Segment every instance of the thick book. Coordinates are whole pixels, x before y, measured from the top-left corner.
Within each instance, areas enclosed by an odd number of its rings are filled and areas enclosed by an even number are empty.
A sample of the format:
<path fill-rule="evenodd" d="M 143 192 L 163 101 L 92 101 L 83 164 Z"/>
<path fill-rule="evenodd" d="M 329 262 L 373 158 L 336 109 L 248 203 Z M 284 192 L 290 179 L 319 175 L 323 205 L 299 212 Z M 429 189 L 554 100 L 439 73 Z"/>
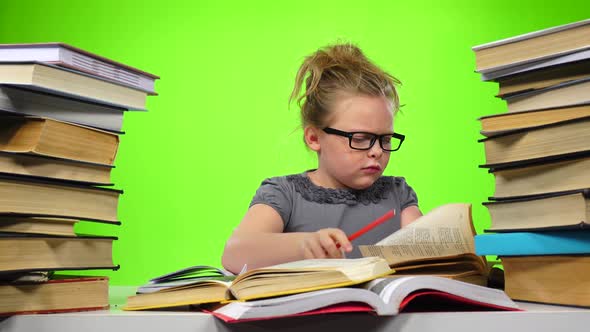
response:
<path fill-rule="evenodd" d="M 494 168 L 489 170 L 495 177 L 495 189 L 493 197 L 490 197 L 491 200 L 499 200 L 509 198 L 523 197 L 547 193 L 561 192 L 574 190 L 582 188 L 590 188 L 590 157 L 590 153 L 574 158 L 560 159 L 548 162 L 539 163 L 521 167 L 516 167 Z"/>
<path fill-rule="evenodd" d="M 111 178 L 111 172 L 114 167 L 113 165 L 91 163 L 68 159 L 18 152 L 10 152 L 0 151 L 0 174 L 10 174 L 37 177 L 52 180 L 62 180 L 103 186 L 112 185 Z"/>
<path fill-rule="evenodd" d="M 544 59 L 527 62 L 517 65 L 512 65 L 505 68 L 492 71 L 481 72 L 481 79 L 484 81 L 493 81 L 491 80 L 499 81 L 505 78 L 516 77 L 525 73 L 546 69 L 578 62 L 590 59 L 590 48 L 585 49 L 562 55 L 554 56 Z"/>
<path fill-rule="evenodd" d="M 571 81 L 587 78 L 590 76 L 590 60 L 586 59 L 581 61 L 545 68 L 503 78 L 498 79 L 499 87 L 498 97 L 506 97 L 514 94 L 538 90 Z"/>
<path fill-rule="evenodd" d="M 209 312 L 226 322 L 232 323 L 329 313 L 334 312 L 348 312 L 367 311 L 380 316 L 387 316 L 396 315 L 402 312 L 467 311 L 519 310 L 518 306 L 501 290 L 479 286 L 445 278 L 432 276 L 408 276 L 406 277 L 392 277 L 376 279 L 359 287 L 328 289 L 274 298 L 243 302 L 239 301 L 231 302 Z"/>
<path fill-rule="evenodd" d="M 106 309 L 109 307 L 108 296 L 108 277 L 91 277 L 59 276 L 55 275 L 50 281 L 39 283 L 24 282 L 22 283 L 0 283 L 0 315 L 5 316 L 21 314 L 40 314 L 98 310 Z"/>
<path fill-rule="evenodd" d="M 15 214 L 0 214 L 0 233 L 30 234 L 64 236 L 76 237 L 75 226 L 80 221 L 78 218 L 64 217 L 51 217 L 39 215 Z M 120 225 L 120 222 L 93 220 L 83 220 L 83 222 L 94 222 L 115 225 Z"/>
<path fill-rule="evenodd" d="M 137 295 L 129 297 L 124 310 L 138 310 L 171 307 L 195 304 L 221 302 L 234 299 L 245 300 L 279 296 L 322 289 L 348 286 L 358 284 L 393 273 L 385 260 L 377 257 L 368 257 L 355 259 L 312 259 L 297 261 L 251 270 L 240 275 L 229 281 L 222 278 L 198 279 L 194 282 L 184 283 L 160 291 Z"/>
<path fill-rule="evenodd" d="M 42 180 L 29 177 L 0 175 L 0 215 L 30 215 L 50 217 L 62 217 L 118 223 L 117 212 L 119 197 L 123 192 L 118 190 L 74 184 L 75 183 Z"/>
<path fill-rule="evenodd" d="M 113 242 L 117 237 L 87 236 L 70 237 L 66 236 L 49 236 L 0 233 L 0 274 L 31 271 L 66 270 L 109 269 L 119 269 L 113 264 L 112 249 Z"/>
<path fill-rule="evenodd" d="M 482 128 L 480 132 L 483 136 L 490 137 L 519 130 L 535 128 L 570 120 L 590 117 L 590 105 L 579 105 L 560 108 L 554 108 L 537 110 L 502 113 L 480 117 L 479 119 Z"/>
<path fill-rule="evenodd" d="M 41 217 L 27 216 L 6 216 L 0 215 L 0 233 L 15 233 L 36 234 L 65 236 L 76 236 L 74 229 L 75 225 L 78 221 L 77 219 Z"/>
<path fill-rule="evenodd" d="M 532 232 L 517 232 L 475 235 L 475 241 L 476 253 L 480 255 L 515 256 L 548 255 L 590 254 L 590 231 L 586 230 L 564 230 L 562 231 Z"/>
<path fill-rule="evenodd" d="M 590 102 L 590 77 L 586 76 L 584 78 L 561 83 L 542 88 L 510 95 L 503 97 L 507 104 L 508 112 L 514 112 L 552 108 L 589 104 Z"/>
<path fill-rule="evenodd" d="M 96 76 L 44 63 L 0 63 L 0 84 L 30 89 L 48 93 L 61 95 L 83 101 L 88 101 L 118 108 L 137 110 L 145 110 L 147 96 L 147 92 L 139 90 L 111 82 Z"/>
<path fill-rule="evenodd" d="M 586 19 L 581 21 L 541 30 L 480 45 L 471 48 L 475 52 L 476 60 L 476 71 L 482 73 L 488 73 L 528 63 L 586 50 L 590 48 L 590 19 Z"/>
<path fill-rule="evenodd" d="M 395 232 L 374 245 L 362 245 L 358 247 L 364 257 L 376 256 L 384 258 L 397 274 L 409 274 L 424 273 L 446 275 L 456 275 L 457 273 L 487 275 L 487 265 L 484 258 L 480 257 L 475 254 L 473 239 L 475 232 L 471 216 L 471 205 L 464 203 L 455 203 L 441 206 L 434 209 L 405 227 Z"/>
<path fill-rule="evenodd" d="M 11 113 L 49 118 L 61 121 L 74 123 L 120 133 L 122 129 L 123 117 L 125 109 L 106 106 L 98 104 L 81 101 L 70 98 L 26 89 L 7 86 L 0 86 L 0 110 Z"/>
<path fill-rule="evenodd" d="M 119 136 L 113 133 L 45 118 L 33 117 L 11 116 L 0 114 L 0 151 L 20 153 L 26 153 L 74 160 L 107 165 L 113 165 L 119 144 Z"/>
<path fill-rule="evenodd" d="M 507 133 L 485 138 L 480 140 L 484 145 L 485 150 L 486 162 L 482 167 L 495 168 L 510 165 L 527 165 L 553 160 L 562 159 L 566 157 L 587 154 L 590 150 L 590 117 L 585 117 L 532 128 L 513 131 Z"/>
<path fill-rule="evenodd" d="M 505 291 L 510 297 L 516 300 L 554 304 L 590 307 L 590 255 L 555 255 L 543 256 L 527 256 L 501 257 L 504 269 Z"/>
<path fill-rule="evenodd" d="M 588 229 L 590 225 L 590 189 L 581 190 L 531 196 L 518 199 L 508 199 L 497 201 L 484 203 L 491 216 L 491 227 L 485 231 L 492 232 L 533 231 L 555 230 L 568 229 L 572 230 L 583 229 Z"/>
<path fill-rule="evenodd" d="M 127 85 L 139 89 L 148 91 L 151 94 L 155 94 L 154 83 L 159 77 L 144 71 L 107 58 L 64 43 L 30 43 L 28 44 L 0 44 L 0 62 L 10 62 L 27 61 L 46 62 L 84 72 L 111 80 L 120 84 Z"/>

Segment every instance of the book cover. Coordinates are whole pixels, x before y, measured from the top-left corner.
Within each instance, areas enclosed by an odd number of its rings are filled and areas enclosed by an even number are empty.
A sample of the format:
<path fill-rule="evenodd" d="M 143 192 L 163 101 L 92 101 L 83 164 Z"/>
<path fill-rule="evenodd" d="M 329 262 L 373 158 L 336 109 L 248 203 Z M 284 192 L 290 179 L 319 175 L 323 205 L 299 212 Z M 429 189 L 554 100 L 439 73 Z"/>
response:
<path fill-rule="evenodd" d="M 477 255 L 521 256 L 534 255 L 586 254 L 590 253 L 590 231 L 584 230 L 578 231 L 559 231 L 537 232 L 520 232 L 489 234 L 481 234 L 475 236 L 475 247 Z"/>
<path fill-rule="evenodd" d="M 41 314 L 83 311 L 107 309 L 109 307 L 108 298 L 108 277 L 89 277 L 61 276 L 57 275 L 47 282 L 36 283 L 32 282 L 6 283 L 0 283 L 0 316 L 4 316 L 22 314 Z"/>
<path fill-rule="evenodd" d="M 424 311 L 466 311 L 489 310 L 518 310 L 518 306 L 501 290 L 484 287 L 445 278 L 432 276 L 417 276 L 397 277 L 393 276 L 373 280 L 358 287 L 350 288 L 335 288 L 273 298 L 243 302 L 231 302 L 223 306 L 207 311 L 227 322 L 242 322 L 265 319 L 272 319 L 295 316 L 344 312 L 371 312 L 380 316 L 388 316 L 395 315 L 401 312 Z"/>
<path fill-rule="evenodd" d="M 114 81 L 118 83 L 145 90 L 154 95 L 156 94 L 154 90 L 154 81 L 160 77 L 144 71 L 90 52 L 65 43 L 54 43 L 1 44 L 0 45 L 0 61 L 6 62 L 21 61 L 32 61 L 47 62 L 106 78 Z"/>

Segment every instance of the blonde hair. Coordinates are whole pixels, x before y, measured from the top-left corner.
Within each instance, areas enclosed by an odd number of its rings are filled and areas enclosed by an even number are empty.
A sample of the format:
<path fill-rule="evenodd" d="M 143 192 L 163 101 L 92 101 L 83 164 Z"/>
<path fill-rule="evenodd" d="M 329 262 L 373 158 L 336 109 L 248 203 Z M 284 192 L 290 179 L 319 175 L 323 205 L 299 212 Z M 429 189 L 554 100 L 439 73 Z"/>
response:
<path fill-rule="evenodd" d="M 294 88 L 289 99 L 289 105 L 293 100 L 297 100 L 297 104 L 301 110 L 302 127 L 312 125 L 319 128 L 324 126 L 327 117 L 334 102 L 342 93 L 361 94 L 372 96 L 383 96 L 392 101 L 394 113 L 399 107 L 399 98 L 395 86 L 402 83 L 393 76 L 384 71 L 371 62 L 356 45 L 349 43 L 331 45 L 321 48 L 312 54 L 306 57 L 297 73 Z M 303 95 L 302 93 L 304 80 L 305 88 Z"/>

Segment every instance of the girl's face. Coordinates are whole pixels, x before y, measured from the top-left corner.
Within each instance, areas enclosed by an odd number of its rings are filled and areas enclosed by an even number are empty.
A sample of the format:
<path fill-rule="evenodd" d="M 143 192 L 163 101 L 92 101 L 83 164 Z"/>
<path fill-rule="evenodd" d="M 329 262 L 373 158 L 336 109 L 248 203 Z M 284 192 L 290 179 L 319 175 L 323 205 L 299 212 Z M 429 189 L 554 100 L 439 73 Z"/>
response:
<path fill-rule="evenodd" d="M 349 138 L 326 133 L 319 127 L 318 134 L 318 155 L 319 161 L 318 174 L 323 186 L 335 188 L 365 189 L 371 186 L 382 174 L 389 162 L 390 153 L 382 150 L 378 140 L 369 150 L 356 150 L 351 148 L 349 144 Z M 336 102 L 327 121 L 327 127 L 347 132 L 367 132 L 380 135 L 393 133 L 393 120 L 392 103 L 384 96 L 353 95 L 347 94 Z"/>

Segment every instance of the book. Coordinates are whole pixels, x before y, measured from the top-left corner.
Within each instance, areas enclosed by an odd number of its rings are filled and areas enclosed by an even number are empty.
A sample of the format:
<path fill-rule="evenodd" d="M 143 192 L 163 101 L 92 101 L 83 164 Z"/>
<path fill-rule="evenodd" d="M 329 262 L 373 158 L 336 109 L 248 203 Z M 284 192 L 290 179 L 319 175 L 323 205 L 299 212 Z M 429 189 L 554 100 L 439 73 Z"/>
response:
<path fill-rule="evenodd" d="M 69 122 L 77 124 L 120 133 L 122 129 L 123 116 L 125 109 L 106 106 L 94 103 L 85 102 L 57 95 L 8 86 L 0 86 L 0 110 L 11 113 L 49 118 L 65 122 Z"/>
<path fill-rule="evenodd" d="M 455 274 L 459 272 L 465 272 L 474 274 L 487 275 L 487 265 L 484 259 L 475 254 L 473 238 L 475 233 L 471 216 L 471 205 L 464 203 L 456 203 L 443 205 L 434 209 L 405 227 L 388 236 L 374 245 L 362 245 L 358 247 L 364 257 L 376 256 L 384 258 L 392 268 L 396 270 L 396 274 L 401 273 L 411 274 L 426 271 L 431 274 Z"/>
<path fill-rule="evenodd" d="M 260 298 L 279 296 L 322 289 L 348 286 L 357 284 L 393 273 L 384 259 L 376 257 L 368 257 L 355 259 L 309 259 L 254 269 L 239 275 L 232 281 L 220 280 L 219 278 L 199 279 L 192 283 L 184 284 L 155 292 L 130 296 L 123 310 L 139 310 L 170 307 L 204 303 L 221 302 L 236 299 L 245 301 Z"/>
<path fill-rule="evenodd" d="M 0 215 L 30 215 L 50 217 L 64 217 L 118 223 L 117 214 L 118 200 L 123 191 L 105 188 L 93 187 L 65 182 L 49 181 L 26 177 L 0 175 Z"/>
<path fill-rule="evenodd" d="M 590 254 L 590 231 L 586 230 L 564 230 L 562 231 L 532 232 L 518 232 L 487 234 L 475 235 L 475 241 L 476 253 L 480 255 L 515 256 L 546 255 Z"/>
<path fill-rule="evenodd" d="M 510 165 L 520 165 L 533 164 L 542 161 L 556 160 L 571 156 L 580 155 L 590 151 L 590 117 L 569 120 L 533 128 L 514 131 L 478 140 L 484 143 L 486 162 L 482 167 L 496 167 Z"/>
<path fill-rule="evenodd" d="M 484 287 L 440 277 L 428 276 L 409 276 L 380 278 L 369 282 L 359 287 L 349 288 L 338 288 L 322 290 L 274 298 L 243 302 L 239 301 L 231 302 L 209 312 L 226 322 L 231 323 L 335 312 L 368 311 L 379 316 L 388 316 L 395 315 L 401 312 L 423 311 L 467 311 L 490 310 L 519 310 L 517 305 L 501 290 Z"/>
<path fill-rule="evenodd" d="M 116 134 L 91 128 L 76 125 L 45 118 L 12 116 L 0 115 L 0 151 L 25 153 L 41 155 L 108 165 L 113 165 L 119 143 L 119 138 Z"/>
<path fill-rule="evenodd" d="M 0 283 L 0 316 L 23 314 L 55 313 L 66 312 L 96 310 L 106 309 L 109 307 L 108 296 L 108 277 L 87 277 L 61 276 L 55 275 L 52 280 L 41 283 Z"/>
<path fill-rule="evenodd" d="M 565 82 L 547 87 L 515 94 L 508 95 L 503 98 L 507 102 L 508 111 L 512 112 L 571 106 L 577 105 L 590 104 L 590 76 L 584 78 Z"/>
<path fill-rule="evenodd" d="M 145 110 L 147 92 L 116 84 L 96 76 L 44 63 L 0 63 L 0 84 L 19 87 L 48 93 L 61 95 L 79 100 L 92 102 L 118 108 L 138 110 Z"/>
<path fill-rule="evenodd" d="M 517 300 L 555 304 L 581 306 L 590 306 L 590 270 L 590 255 L 551 255 L 547 256 L 501 257 L 504 268 L 505 284 L 505 292 L 512 298 Z"/>
<path fill-rule="evenodd" d="M 590 48 L 580 50 L 573 53 L 561 55 L 553 56 L 549 58 L 527 62 L 517 65 L 511 65 L 507 67 L 490 71 L 480 72 L 482 81 L 498 81 L 505 77 L 516 76 L 531 71 L 539 70 L 545 68 L 550 68 L 561 65 L 585 60 L 590 59 Z"/>
<path fill-rule="evenodd" d="M 540 231 L 545 230 L 568 229 L 574 230 L 579 229 L 587 229 L 590 225 L 590 190 L 587 189 L 583 190 L 573 191 L 559 193 L 530 196 L 526 198 L 504 200 L 484 203 L 491 216 L 491 227 L 485 230 L 491 232 L 526 231 Z"/>
<path fill-rule="evenodd" d="M 69 237 L 65 236 L 41 236 L 26 234 L 2 234 L 0 236 L 0 274 L 7 273 L 49 270 L 119 269 L 113 264 L 112 253 L 112 244 L 116 237 L 86 236 Z"/>
<path fill-rule="evenodd" d="M 154 83 L 158 76 L 146 72 L 70 45 L 65 43 L 30 43 L 28 44 L 0 44 L 0 62 L 12 62 L 25 61 L 46 62 L 84 72 L 111 80 L 121 84 L 129 86 L 155 94 L 154 87 Z"/>
<path fill-rule="evenodd" d="M 98 164 L 67 159 L 22 153 L 17 153 L 0 151 L 0 174 L 11 174 L 28 176 L 56 180 L 65 180 L 75 182 L 106 186 L 111 184 L 111 170 L 115 167 L 111 165 Z"/>
<path fill-rule="evenodd" d="M 0 215 L 0 233 L 16 233 L 39 234 L 65 236 L 76 236 L 74 229 L 75 224 L 79 221 L 77 219 L 55 218 L 44 217 L 6 216 Z"/>
<path fill-rule="evenodd" d="M 541 30 L 476 46 L 471 49 L 475 52 L 476 60 L 476 71 L 482 73 L 493 72 L 513 66 L 519 65 L 585 50 L 590 48 L 590 19 L 586 19 L 581 21 Z"/>
<path fill-rule="evenodd" d="M 576 158 L 569 158 L 529 165 L 524 167 L 514 167 L 496 168 L 490 169 L 495 179 L 495 187 L 494 196 L 489 198 L 493 200 L 498 200 L 510 197 L 514 198 L 541 194 L 568 191 L 584 188 L 590 188 L 590 172 L 586 171 L 590 168 L 590 153 Z"/>
<path fill-rule="evenodd" d="M 236 277 L 230 272 L 216 267 L 204 265 L 198 265 L 185 268 L 150 279 L 148 283 L 139 287 L 137 290 L 137 294 L 150 293 L 182 285 L 188 285 L 200 280 L 209 280 L 213 279 L 225 281 L 232 281 Z"/>
<path fill-rule="evenodd" d="M 588 78 L 590 75 L 590 60 L 586 60 L 578 61 L 522 73 L 519 75 L 514 75 L 498 79 L 499 87 L 498 97 L 503 97 L 514 94 L 541 89 L 571 81 Z"/>
<path fill-rule="evenodd" d="M 537 110 L 503 113 L 485 116 L 479 118 L 482 127 L 481 134 L 488 137 L 506 133 L 517 130 L 539 127 L 564 121 L 590 117 L 590 105 L 581 105 L 579 106 L 572 106 L 560 108 L 554 108 Z"/>

